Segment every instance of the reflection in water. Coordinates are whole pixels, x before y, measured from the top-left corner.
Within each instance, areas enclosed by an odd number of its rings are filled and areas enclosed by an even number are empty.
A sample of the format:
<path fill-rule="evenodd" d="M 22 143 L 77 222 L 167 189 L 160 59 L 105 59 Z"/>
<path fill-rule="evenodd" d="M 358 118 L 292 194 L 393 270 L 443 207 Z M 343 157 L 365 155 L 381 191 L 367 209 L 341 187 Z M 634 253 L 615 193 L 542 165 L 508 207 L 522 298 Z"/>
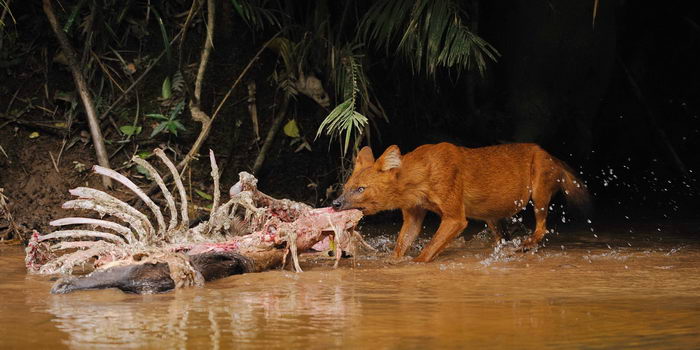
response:
<path fill-rule="evenodd" d="M 307 261 L 304 274 L 276 271 L 232 277 L 207 284 L 204 288 L 194 288 L 161 295 L 129 295 L 113 290 L 79 292 L 66 295 L 48 295 L 51 282 L 44 277 L 25 276 L 19 249 L 0 249 L 0 348 L 31 346 L 35 347 L 102 348 L 287 348 L 362 347 L 377 349 L 493 347 L 526 348 L 616 348 L 625 347 L 668 348 L 694 348 L 700 342 L 700 245 L 691 241 L 655 240 L 653 236 L 607 238 L 599 232 L 600 239 L 588 242 L 580 237 L 553 236 L 547 248 L 537 253 L 512 256 L 494 254 L 494 249 L 477 238 L 448 251 L 433 264 L 401 263 L 393 266 L 381 258 L 358 258 L 353 268 L 352 260 L 344 260 L 344 267 L 332 271 L 330 261 Z"/>
<path fill-rule="evenodd" d="M 310 280 L 292 272 L 276 272 L 267 273 L 275 276 L 269 281 L 270 276 L 254 276 L 209 284 L 208 288 L 180 290 L 170 294 L 145 296 L 126 295 L 118 291 L 91 291 L 66 295 L 52 296 L 46 300 L 46 311 L 56 316 L 57 328 L 69 335 L 68 345 L 77 348 L 92 348 L 98 345 L 109 344 L 117 348 L 135 348 L 159 346 L 170 348 L 185 348 L 199 345 L 216 348 L 234 343 L 262 346 L 291 341 L 301 341 L 312 344 L 319 335 L 319 330 L 328 336 L 340 337 L 352 318 L 347 312 L 357 309 L 356 300 L 346 297 L 346 291 L 352 293 L 352 284 L 343 285 L 344 276 L 329 272 L 311 273 L 314 277 Z M 339 339 L 336 344 L 343 345 Z M 290 337 L 290 330 L 295 334 Z"/>

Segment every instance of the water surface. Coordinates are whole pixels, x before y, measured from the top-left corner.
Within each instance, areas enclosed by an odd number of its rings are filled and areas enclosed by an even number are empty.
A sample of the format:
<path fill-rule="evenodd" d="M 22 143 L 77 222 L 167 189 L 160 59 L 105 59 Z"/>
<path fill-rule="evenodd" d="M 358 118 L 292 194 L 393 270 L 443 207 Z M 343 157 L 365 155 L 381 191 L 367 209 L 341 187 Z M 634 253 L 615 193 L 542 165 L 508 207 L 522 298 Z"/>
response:
<path fill-rule="evenodd" d="M 577 348 L 600 349 L 639 348 L 700 348 L 700 248 L 696 233 L 661 235 L 651 229 L 633 235 L 614 228 L 595 235 L 582 231 L 551 236 L 545 248 L 533 254 L 499 255 L 486 237 L 478 236 L 464 244 L 456 244 L 431 264 L 389 263 L 385 255 L 343 259 L 340 269 L 332 270 L 332 260 L 306 257 L 302 274 L 280 270 L 232 277 L 209 283 L 205 287 L 186 289 L 159 295 L 129 295 L 117 290 L 87 291 L 64 295 L 49 295 L 52 282 L 48 276 L 27 275 L 23 265 L 23 251 L 17 247 L 0 247 L 0 349 L 25 348 L 130 349 L 153 348 L 273 348 L 308 349 L 335 347 L 381 349 L 473 348 Z"/>

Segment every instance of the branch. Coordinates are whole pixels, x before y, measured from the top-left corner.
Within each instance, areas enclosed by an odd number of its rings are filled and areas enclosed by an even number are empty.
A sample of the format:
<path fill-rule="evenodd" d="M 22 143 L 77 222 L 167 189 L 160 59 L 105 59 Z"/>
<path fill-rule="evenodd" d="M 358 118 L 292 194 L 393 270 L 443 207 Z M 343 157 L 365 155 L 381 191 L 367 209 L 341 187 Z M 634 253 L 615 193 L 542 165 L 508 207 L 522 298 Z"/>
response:
<path fill-rule="evenodd" d="M 257 157 L 253 166 L 252 171 L 253 175 L 257 175 L 258 172 L 261 168 L 265 160 L 266 155 L 272 144 L 276 135 L 280 128 L 286 114 L 289 101 L 289 96 L 286 94 L 284 94 L 283 100 L 279 110 L 273 122 L 268 131 L 265 141 Z"/>
<path fill-rule="evenodd" d="M 213 39 L 215 27 L 215 15 L 216 5 L 215 0 L 207 0 L 207 34 L 205 42 L 195 83 L 194 96 L 194 103 L 197 107 L 200 105 L 202 85 L 204 78 L 204 76 L 213 45 Z"/>
<path fill-rule="evenodd" d="M 254 80 L 247 83 L 248 93 L 248 100 L 247 98 L 249 115 L 250 115 L 253 129 L 255 136 L 255 143 L 260 139 L 259 124 L 257 111 L 256 98 L 256 84 Z"/>
<path fill-rule="evenodd" d="M 183 171 L 188 165 L 191 160 L 195 158 L 204 142 L 208 137 L 211 127 L 219 112 L 232 93 L 252 67 L 264 50 L 276 38 L 281 34 L 281 30 L 263 44 L 256 54 L 251 59 L 243 70 L 239 75 L 215 110 L 209 122 L 203 125 L 196 140 L 188 153 L 177 166 L 178 171 Z M 154 184 L 145 191 L 149 195 L 154 194 L 158 186 Z M 207 116 L 196 106 L 190 105 L 190 109 L 191 113 L 201 113 Z M 167 174 L 163 176 L 163 180 L 166 182 L 171 179 L 171 175 Z M 197 119 L 193 116 L 195 120 Z"/>
<path fill-rule="evenodd" d="M 84 106 L 88 121 L 92 138 L 96 153 L 98 163 L 105 168 L 110 168 L 109 160 L 104 143 L 104 140 L 91 96 L 86 82 L 83 76 L 74 51 L 67 37 L 60 27 L 51 4 L 51 0 L 43 0 L 43 9 L 66 57 L 73 76 L 73 78 Z M 102 176 L 102 182 L 105 187 L 111 188 L 112 184 L 110 177 Z"/>
<path fill-rule="evenodd" d="M 191 115 L 193 119 L 201 123 L 202 127 L 198 136 L 192 148 L 177 167 L 179 170 L 184 170 L 190 161 L 197 154 L 199 149 L 209 134 L 213 120 L 205 112 L 201 110 L 201 92 L 204 76 L 213 45 L 213 40 L 215 25 L 215 9 L 216 5 L 214 0 L 207 0 L 207 8 L 208 14 L 207 19 L 207 35 L 205 42 L 195 83 L 194 95 L 189 104 Z"/>
<path fill-rule="evenodd" d="M 140 76 L 115 100 L 110 105 L 100 116 L 99 119 L 101 120 L 105 119 L 110 112 L 140 83 L 165 55 L 166 51 L 167 50 L 163 50 L 160 54 L 151 64 L 148 68 L 146 68 Z M 181 36 L 183 32 L 181 31 L 170 41 L 169 45 L 171 45 Z"/>
<path fill-rule="evenodd" d="M 198 154 L 199 150 L 208 136 L 212 124 L 218 115 L 219 112 L 232 93 L 252 67 L 264 50 L 264 49 L 268 47 L 271 42 L 282 33 L 278 32 L 261 47 L 256 54 L 248 63 L 244 69 L 239 75 L 227 93 L 217 107 L 212 115 L 210 122 L 208 124 L 204 125 L 197 139 L 188 153 L 182 161 L 178 165 L 178 169 L 181 171 L 185 169 L 190 161 Z M 199 111 L 198 107 L 196 111 Z"/>
<path fill-rule="evenodd" d="M 183 47 L 186 40 L 187 35 L 187 31 L 195 15 L 199 10 L 201 6 L 201 0 L 194 0 L 188 12 L 187 17 L 182 27 L 181 33 L 182 35 L 182 40 L 180 40 L 178 47 L 178 59 L 177 70 L 182 73 L 182 67 Z M 184 84 L 186 91 L 187 96 L 193 96 L 193 93 L 189 84 Z"/>
<path fill-rule="evenodd" d="M 213 151 L 210 148 L 209 152 L 211 167 L 211 175 L 213 179 L 214 183 L 213 204 L 212 203 L 211 213 L 215 213 L 218 207 L 220 199 L 220 188 L 219 173 L 219 169 L 217 165 Z"/>

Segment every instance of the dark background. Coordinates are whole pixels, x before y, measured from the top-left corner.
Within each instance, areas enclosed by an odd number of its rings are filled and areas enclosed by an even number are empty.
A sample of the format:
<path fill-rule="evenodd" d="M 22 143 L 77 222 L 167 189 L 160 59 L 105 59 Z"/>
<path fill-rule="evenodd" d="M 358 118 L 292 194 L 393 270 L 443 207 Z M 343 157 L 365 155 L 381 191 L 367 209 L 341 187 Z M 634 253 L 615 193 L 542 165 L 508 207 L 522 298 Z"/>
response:
<path fill-rule="evenodd" d="M 364 66 L 389 120 L 373 119 L 370 136 L 376 157 L 389 145 L 397 144 L 405 154 L 420 144 L 448 141 L 471 148 L 508 142 L 535 142 L 579 171 L 595 198 L 595 220 L 649 220 L 663 222 L 698 219 L 697 190 L 698 148 L 700 144 L 699 95 L 700 17 L 693 1 L 646 2 L 640 1 L 600 1 L 593 21 L 594 1 L 478 1 L 478 10 L 470 13 L 478 25 L 478 33 L 501 53 L 496 62 L 488 62 L 485 73 L 441 70 L 433 77 L 413 72 L 409 64 L 389 51 L 367 46 Z M 341 157 L 338 144 L 323 136 L 313 141 L 318 126 L 328 112 L 302 95 L 292 102 L 290 117 L 296 118 L 313 151 L 295 152 L 284 135 L 279 135 L 259 176 L 261 190 L 274 195 L 326 206 L 337 194 L 338 185 L 347 175 L 351 156 Z M 70 90 L 73 86 L 69 70 L 53 62 L 58 47 L 38 2 L 9 4 L 17 23 L 8 23 L 3 32 L 16 35 L 13 46 L 4 41 L 5 52 L 0 69 L 0 106 L 35 97 L 34 103 L 58 112 L 51 117 L 58 118 L 68 107 L 45 97 L 43 91 Z M 62 137 L 47 133 L 38 140 L 26 139 L 33 127 L 16 121 L 0 123 L 1 144 L 9 156 L 0 155 L 0 184 L 17 206 L 33 202 L 35 196 L 56 196 L 54 204 L 66 197 L 63 189 L 29 191 L 23 178 L 34 176 L 44 167 L 51 173 L 46 157 L 36 158 L 35 154 L 60 147 Z M 254 31 L 237 20 L 221 18 L 202 105 L 213 108 L 245 64 L 276 30 Z M 213 149 L 222 164 L 224 188 L 236 183 L 238 171 L 250 169 L 260 146 L 253 142 L 245 105 L 227 106 L 202 150 Z M 258 103 L 264 131 L 269 125 L 276 94 L 267 77 L 280 61 L 272 52 L 265 52 L 248 78 L 258 81 Z M 196 137 L 199 126 L 183 116 L 188 130 L 180 135 L 160 135 L 155 139 L 185 153 Z M 156 55 L 162 47 L 157 22 L 147 23 L 149 35 L 126 46 Z M 203 36 L 201 25 L 189 35 L 184 60 L 188 65 L 197 62 Z M 322 2 L 302 1 L 288 14 L 293 22 L 304 23 L 313 15 L 311 9 Z M 143 88 L 144 100 L 149 98 L 148 91 L 158 91 L 166 67 L 158 67 Z M 193 163 L 194 178 L 201 183 L 207 182 L 207 159 Z M 330 22 L 338 21 L 344 11 L 344 2 L 327 2 Z M 95 160 L 89 143 L 73 156 L 89 165 Z M 21 117 L 27 121 L 47 119 L 44 111 L 31 110 Z M 86 129 L 85 122 L 78 119 L 70 132 L 73 136 Z M 352 36 L 352 26 L 346 25 L 338 35 Z M 233 101 L 246 97 L 245 88 L 239 88 Z M 5 122 L 13 118 L 11 111 L 1 108 Z M 465 0 L 460 6 L 473 10 L 474 2 Z M 322 72 L 318 73 L 328 91 L 332 90 Z M 230 13 L 230 2 L 224 2 L 222 14 Z M 63 9 L 70 9 L 74 2 L 62 2 Z M 80 47 L 79 34 L 75 34 L 73 44 Z M 177 2 L 184 12 L 190 4 Z M 358 9 L 372 4 L 359 1 Z M 73 185 L 79 180 L 71 179 L 65 186 Z M 133 109 L 134 99 L 125 106 Z"/>
<path fill-rule="evenodd" d="M 411 97 L 394 100 L 399 118 L 392 118 L 384 144 L 398 143 L 405 151 L 423 143 L 446 140 L 472 147 L 494 144 L 500 142 L 535 142 L 579 170 L 596 197 L 597 217 L 625 212 L 638 217 L 698 217 L 696 184 L 700 135 L 698 112 L 698 55 L 700 51 L 696 9 L 691 2 L 671 2 L 658 7 L 646 2 L 601 2 L 595 26 L 591 26 L 591 7 L 588 2 L 548 1 L 494 1 L 482 3 L 480 33 L 501 52 L 502 58 L 490 67 L 484 80 L 479 82 L 476 93 L 478 114 L 465 113 L 465 79 L 442 78 L 440 87 L 426 86 L 396 95 Z M 401 89 L 405 84 L 395 82 L 386 86 Z"/>

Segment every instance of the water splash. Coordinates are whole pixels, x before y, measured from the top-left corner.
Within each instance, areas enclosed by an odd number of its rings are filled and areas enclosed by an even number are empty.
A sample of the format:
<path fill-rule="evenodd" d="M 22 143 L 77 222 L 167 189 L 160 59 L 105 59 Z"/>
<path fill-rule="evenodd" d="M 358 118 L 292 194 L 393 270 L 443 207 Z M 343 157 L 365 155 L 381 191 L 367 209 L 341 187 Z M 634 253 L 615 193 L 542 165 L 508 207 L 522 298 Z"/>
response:
<path fill-rule="evenodd" d="M 487 267 L 494 263 L 499 262 L 506 262 L 517 261 L 521 259 L 521 255 L 517 252 L 521 245 L 521 238 L 515 238 L 510 241 L 501 240 L 494 248 L 492 253 L 486 258 L 479 262 L 484 266 Z"/>

